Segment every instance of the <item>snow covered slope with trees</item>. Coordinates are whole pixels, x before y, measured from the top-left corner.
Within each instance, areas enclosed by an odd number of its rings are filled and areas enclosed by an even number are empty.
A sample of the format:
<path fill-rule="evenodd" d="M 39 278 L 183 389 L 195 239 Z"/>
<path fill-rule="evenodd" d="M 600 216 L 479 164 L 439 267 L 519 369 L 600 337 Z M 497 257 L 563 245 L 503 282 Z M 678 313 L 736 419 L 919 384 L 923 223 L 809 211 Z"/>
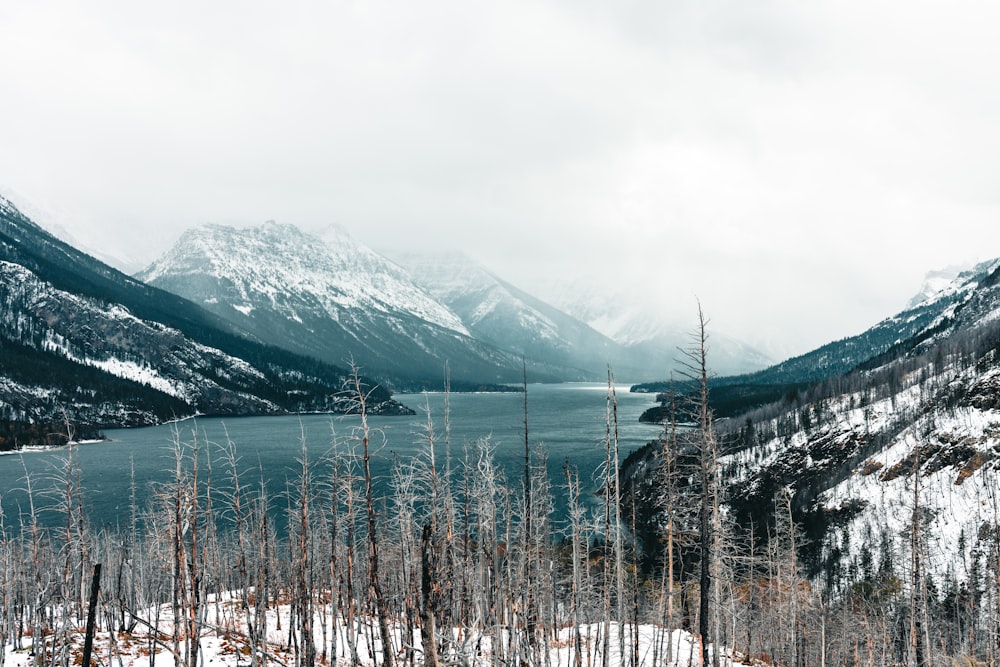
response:
<path fill-rule="evenodd" d="M 849 372 L 830 376 L 780 400 L 714 424 L 722 508 L 718 534 L 726 536 L 723 559 L 732 559 L 723 587 L 755 586 L 746 553 L 763 560 L 753 567 L 774 572 L 774 554 L 791 543 L 801 565 L 802 595 L 786 603 L 823 607 L 825 615 L 866 624 L 894 661 L 918 661 L 919 655 L 995 655 L 1000 580 L 997 576 L 1000 550 L 1000 285 L 1000 261 L 990 261 L 964 273 L 900 315 L 883 322 L 853 342 L 871 340 L 883 349 Z M 701 441 L 697 433 L 685 429 L 633 457 L 628 478 L 642 495 L 641 507 L 661 507 L 658 511 L 637 513 L 636 519 L 652 555 L 660 552 L 665 523 L 661 503 L 671 487 L 682 496 L 697 489 L 680 479 L 665 485 L 656 472 L 671 441 L 680 461 Z M 856 350 L 843 345 L 813 359 L 845 359 Z M 688 569 L 698 569 L 690 554 L 681 556 Z M 908 331 L 910 336 L 890 341 L 890 332 Z"/>
<path fill-rule="evenodd" d="M 340 390 L 346 371 L 240 338 L 223 322 L 188 301 L 136 281 L 65 244 L 32 223 L 9 202 L 0 199 L 0 357 L 2 372 L 0 411 L 2 447 L 43 439 L 45 429 L 64 432 L 67 420 L 75 428 L 148 424 L 193 414 L 260 414 L 338 408 L 333 396 Z M 388 401 L 388 394 L 380 389 L 379 399 Z"/>
<path fill-rule="evenodd" d="M 403 255 L 396 259 L 409 271 L 419 285 L 461 317 L 462 321 L 477 338 L 532 359 L 544 360 L 555 365 L 580 369 L 586 376 L 598 379 L 605 375 L 607 364 L 611 364 L 619 375 L 633 378 L 648 375 L 649 368 L 626 349 L 578 319 L 534 297 L 492 273 L 464 254 L 455 252 L 444 254 Z"/>
<path fill-rule="evenodd" d="M 861 334 L 832 342 L 806 354 L 787 360 L 747 377 L 747 381 L 758 382 L 814 381 L 848 372 L 862 364 L 872 367 L 914 349 L 944 338 L 990 317 L 997 297 L 988 287 L 996 282 L 996 270 L 1000 264 L 1000 260 L 990 260 L 961 273 L 951 281 L 915 298 L 910 307 L 878 323 Z"/>

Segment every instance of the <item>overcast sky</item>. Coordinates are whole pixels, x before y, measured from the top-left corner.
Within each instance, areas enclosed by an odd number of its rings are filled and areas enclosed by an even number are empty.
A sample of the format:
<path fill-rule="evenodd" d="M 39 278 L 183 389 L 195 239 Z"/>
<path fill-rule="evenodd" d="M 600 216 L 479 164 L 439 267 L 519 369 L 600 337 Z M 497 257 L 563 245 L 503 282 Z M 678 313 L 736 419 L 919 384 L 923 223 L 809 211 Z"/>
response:
<path fill-rule="evenodd" d="M 795 353 L 859 331 L 906 305 L 928 270 L 1000 256 L 1000 3 L 860 0 L 474 2 L 320 2 L 47 2 L 0 3 L 0 190 L 87 245 L 143 265 L 163 252 L 185 228 L 207 222 L 244 226 L 272 219 L 310 230 L 335 222 L 375 249 L 462 249 L 505 278 L 546 298 L 556 283 L 601 282 L 644 293 L 645 303 L 683 323 L 693 321 L 696 294 L 717 328 L 745 341 L 770 340 Z"/>

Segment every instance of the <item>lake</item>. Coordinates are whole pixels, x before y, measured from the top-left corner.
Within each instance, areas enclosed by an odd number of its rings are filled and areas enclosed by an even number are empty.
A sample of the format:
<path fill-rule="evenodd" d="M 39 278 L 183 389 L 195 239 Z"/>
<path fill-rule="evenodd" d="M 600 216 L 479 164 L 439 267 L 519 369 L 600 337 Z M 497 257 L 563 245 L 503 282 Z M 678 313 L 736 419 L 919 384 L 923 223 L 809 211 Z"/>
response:
<path fill-rule="evenodd" d="M 173 464 L 172 444 L 177 436 L 182 442 L 221 443 L 231 439 L 248 475 L 242 484 L 255 484 L 262 469 L 272 498 L 277 499 L 299 472 L 303 438 L 311 461 L 327 455 L 334 437 L 348 437 L 361 421 L 357 416 L 304 415 L 275 417 L 199 418 L 148 428 L 106 430 L 109 441 L 79 445 L 76 449 L 85 506 L 93 528 L 125 526 L 129 520 L 131 467 L 134 463 L 136 487 L 141 495 L 149 491 L 153 483 L 169 481 Z M 528 414 L 529 442 L 547 453 L 549 473 L 555 488 L 557 515 L 564 504 L 559 488 L 564 482 L 564 465 L 567 460 L 578 469 L 585 486 L 603 462 L 606 427 L 606 385 L 597 383 L 528 385 Z M 465 446 L 489 436 L 498 463 L 506 469 L 510 483 L 520 485 L 523 468 L 524 434 L 524 395 L 520 393 L 454 393 L 449 395 L 450 417 L 450 447 L 454 468 L 458 468 Z M 373 439 L 372 470 L 383 490 L 395 456 L 405 460 L 426 449 L 425 439 L 428 407 L 434 423 L 438 457 L 444 457 L 444 394 L 399 394 L 394 397 L 419 413 L 414 417 L 371 417 L 368 424 L 380 434 Z M 53 473 L 66 454 L 64 449 L 0 456 L 0 499 L 7 528 L 17 524 L 19 515 L 27 512 L 27 496 L 23 490 L 26 467 L 35 488 L 36 504 L 52 504 L 38 493 L 53 486 Z M 651 394 L 629 394 L 625 385 L 617 391 L 620 458 L 658 436 L 662 427 L 638 422 L 638 416 L 653 403 Z M 47 523 L 59 519 L 49 512 L 42 519 Z"/>

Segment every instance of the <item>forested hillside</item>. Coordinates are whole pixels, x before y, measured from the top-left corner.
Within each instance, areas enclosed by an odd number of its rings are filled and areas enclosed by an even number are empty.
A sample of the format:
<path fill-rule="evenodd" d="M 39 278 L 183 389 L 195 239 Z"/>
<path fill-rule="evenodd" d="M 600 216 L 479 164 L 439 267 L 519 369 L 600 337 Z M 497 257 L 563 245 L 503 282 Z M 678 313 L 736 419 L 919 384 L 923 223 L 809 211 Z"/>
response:
<path fill-rule="evenodd" d="M 337 397 L 348 374 L 342 369 L 240 337 L 218 319 L 188 301 L 138 282 L 59 241 L 26 218 L 10 203 L 0 199 L 0 419 L 4 433 L 0 448 L 65 441 L 71 431 L 76 437 L 94 437 L 102 427 L 147 425 L 196 414 L 263 414 L 342 409 Z M 389 413 L 407 410 L 393 403 L 384 388 L 375 388 L 372 409 Z"/>
<path fill-rule="evenodd" d="M 859 368 L 874 368 L 973 326 L 990 317 L 1000 302 L 1000 294 L 995 288 L 1000 277 L 1000 260 L 995 259 L 980 264 L 960 274 L 941 288 L 919 296 L 902 312 L 887 318 L 859 334 L 826 344 L 812 351 L 786 360 L 755 373 L 711 378 L 713 410 L 718 418 L 733 417 L 754 408 L 784 399 L 796 402 L 798 393 L 829 378 L 836 378 Z M 671 390 L 669 380 L 633 385 L 632 391 L 663 393 Z M 651 421 L 663 421 L 667 411 L 662 407 L 651 409 L 644 419 Z"/>
<path fill-rule="evenodd" d="M 1000 324 L 997 319 L 997 273 L 994 265 L 911 339 L 902 341 L 848 373 L 829 377 L 748 412 L 700 423 L 698 410 L 712 404 L 707 395 L 682 381 L 664 398 L 664 437 L 627 461 L 625 486 L 636 491 L 638 511 L 622 507 L 635 521 L 645 549 L 647 570 L 654 572 L 668 559 L 688 586 L 698 586 L 703 555 L 693 545 L 703 544 L 700 505 L 709 494 L 716 623 L 738 627 L 743 609 L 780 600 L 786 615 L 776 621 L 791 635 L 783 653 L 769 652 L 783 664 L 797 664 L 804 652 L 835 644 L 891 664 L 935 664 L 940 659 L 966 655 L 995 660 L 998 635 L 1000 508 L 997 495 L 1000 467 Z M 745 640 L 764 649 L 767 640 L 747 624 Z M 862 649 L 857 637 L 833 632 L 845 627 L 865 629 Z"/>

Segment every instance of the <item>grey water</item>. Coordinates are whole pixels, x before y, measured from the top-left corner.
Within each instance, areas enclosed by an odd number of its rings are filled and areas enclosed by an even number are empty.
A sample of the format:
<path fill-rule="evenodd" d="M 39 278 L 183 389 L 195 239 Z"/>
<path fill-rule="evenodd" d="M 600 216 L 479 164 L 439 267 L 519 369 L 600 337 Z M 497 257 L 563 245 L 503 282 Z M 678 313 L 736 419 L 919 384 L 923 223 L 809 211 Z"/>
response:
<path fill-rule="evenodd" d="M 132 479 L 140 507 L 155 486 L 172 480 L 174 463 L 173 443 L 198 444 L 201 451 L 218 454 L 220 443 L 233 442 L 240 460 L 242 485 L 266 484 L 274 507 L 280 508 L 282 495 L 301 472 L 303 445 L 310 461 L 319 465 L 330 454 L 333 441 L 349 439 L 360 424 L 360 417 L 310 414 L 298 416 L 223 418 L 196 418 L 154 427 L 106 430 L 107 441 L 76 445 L 74 455 L 79 468 L 84 511 L 92 528 L 122 528 L 130 522 Z M 528 444 L 545 453 L 557 515 L 564 506 L 565 463 L 577 468 L 585 490 L 597 490 L 595 474 L 604 461 L 607 424 L 607 385 L 595 383 L 571 383 L 527 386 Z M 454 470 L 459 467 L 467 448 L 473 451 L 476 441 L 489 437 L 496 463 L 506 471 L 509 486 L 521 484 L 524 461 L 524 393 L 453 393 L 448 395 L 449 429 L 448 445 Z M 393 461 L 406 462 L 426 451 L 428 414 L 433 422 L 438 466 L 444 467 L 445 446 L 444 394 L 397 394 L 396 399 L 418 412 L 416 417 L 369 417 L 372 439 L 372 470 L 382 495 L 387 494 Z M 52 508 L 59 490 L 55 474 L 66 457 L 66 448 L 0 456 L 0 502 L 5 530 L 16 531 L 29 509 L 26 480 L 30 480 L 41 524 L 64 522 Z M 621 458 L 657 437 L 662 428 L 637 421 L 641 412 L 653 404 L 650 394 L 629 394 L 626 387 L 617 391 L 618 442 Z M 213 454 L 213 483 L 222 486 L 226 474 Z M 208 474 L 207 459 L 199 465 L 199 478 L 205 480 Z"/>

